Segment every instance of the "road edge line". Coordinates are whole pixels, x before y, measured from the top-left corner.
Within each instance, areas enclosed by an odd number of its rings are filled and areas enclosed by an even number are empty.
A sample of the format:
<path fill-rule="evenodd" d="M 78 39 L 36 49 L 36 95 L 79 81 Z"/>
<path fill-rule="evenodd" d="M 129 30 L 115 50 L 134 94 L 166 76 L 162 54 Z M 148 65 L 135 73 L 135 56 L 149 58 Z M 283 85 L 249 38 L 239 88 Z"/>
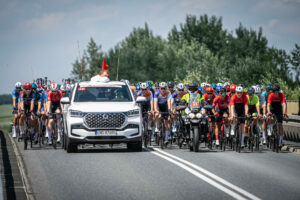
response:
<path fill-rule="evenodd" d="M 23 185 L 24 183 L 25 193 L 27 197 L 27 200 L 35 200 L 34 194 L 32 188 L 31 189 L 29 178 L 27 176 L 25 165 L 19 149 L 17 145 L 15 140 L 12 138 L 11 134 L 7 133 L 7 134 L 11 141 L 16 157 L 16 158 L 19 168 L 22 179 Z"/>

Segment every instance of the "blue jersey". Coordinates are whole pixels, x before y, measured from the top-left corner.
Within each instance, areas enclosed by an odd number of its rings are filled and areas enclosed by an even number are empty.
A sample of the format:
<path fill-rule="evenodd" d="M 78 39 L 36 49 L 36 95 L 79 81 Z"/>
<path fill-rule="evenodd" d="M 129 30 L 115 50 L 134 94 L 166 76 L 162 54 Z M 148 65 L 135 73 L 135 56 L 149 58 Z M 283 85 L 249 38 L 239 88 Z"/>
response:
<path fill-rule="evenodd" d="M 18 103 L 20 94 L 17 90 L 18 89 L 14 89 L 12 92 L 12 97 L 15 98 L 16 98 L 16 103 Z"/>
<path fill-rule="evenodd" d="M 262 91 L 261 97 L 264 98 L 263 104 L 261 105 L 266 106 L 268 100 L 268 96 L 269 96 L 267 92 L 268 91 L 264 91 L 263 93 Z"/>
<path fill-rule="evenodd" d="M 163 95 L 161 91 L 160 90 L 156 92 L 154 96 L 154 101 L 155 99 L 158 103 L 159 104 L 167 104 L 170 99 L 171 101 L 172 97 L 172 96 L 168 90 L 164 95 Z"/>
<path fill-rule="evenodd" d="M 30 103 L 35 101 L 35 97 L 36 97 L 35 93 L 33 91 L 28 95 L 27 96 L 23 90 L 20 94 L 19 98 L 19 102 L 24 102 L 24 105 L 30 105 Z"/>

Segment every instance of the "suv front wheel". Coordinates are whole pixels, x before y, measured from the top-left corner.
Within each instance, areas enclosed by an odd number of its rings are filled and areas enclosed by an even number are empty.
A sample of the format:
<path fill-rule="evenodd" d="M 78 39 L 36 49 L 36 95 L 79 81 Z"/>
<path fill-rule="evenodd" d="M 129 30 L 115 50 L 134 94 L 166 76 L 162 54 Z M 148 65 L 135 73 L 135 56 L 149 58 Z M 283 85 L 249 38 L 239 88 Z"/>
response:
<path fill-rule="evenodd" d="M 70 140 L 68 136 L 66 138 L 66 147 L 67 153 L 74 153 L 78 151 L 78 145 L 70 142 Z"/>

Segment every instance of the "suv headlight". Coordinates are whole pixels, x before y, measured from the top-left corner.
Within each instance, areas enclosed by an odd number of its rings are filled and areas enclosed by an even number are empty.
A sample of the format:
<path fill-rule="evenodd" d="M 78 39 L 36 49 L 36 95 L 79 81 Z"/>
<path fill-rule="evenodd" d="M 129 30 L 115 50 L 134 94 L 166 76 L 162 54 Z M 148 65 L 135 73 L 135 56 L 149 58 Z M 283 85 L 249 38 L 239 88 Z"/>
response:
<path fill-rule="evenodd" d="M 134 117 L 139 115 L 139 109 L 133 109 L 135 110 L 131 110 L 127 112 L 126 113 L 128 117 Z"/>
<path fill-rule="evenodd" d="M 74 110 L 69 110 L 71 118 L 72 117 L 83 117 L 84 115 L 84 113 L 80 111 Z"/>

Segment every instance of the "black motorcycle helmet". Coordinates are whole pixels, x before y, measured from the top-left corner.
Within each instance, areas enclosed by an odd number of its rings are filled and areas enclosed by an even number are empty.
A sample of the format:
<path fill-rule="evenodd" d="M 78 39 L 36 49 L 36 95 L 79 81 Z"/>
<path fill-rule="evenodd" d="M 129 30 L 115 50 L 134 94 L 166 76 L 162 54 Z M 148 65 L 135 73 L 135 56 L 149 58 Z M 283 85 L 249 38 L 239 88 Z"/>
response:
<path fill-rule="evenodd" d="M 247 91 L 249 95 L 253 95 L 255 93 L 255 89 L 253 87 L 249 87 L 247 90 Z"/>
<path fill-rule="evenodd" d="M 274 84 L 272 87 L 272 91 L 275 92 L 279 92 L 280 91 L 280 87 L 279 84 Z"/>
<path fill-rule="evenodd" d="M 198 90 L 198 85 L 196 83 L 192 82 L 188 84 L 188 90 L 194 93 L 195 92 Z"/>

